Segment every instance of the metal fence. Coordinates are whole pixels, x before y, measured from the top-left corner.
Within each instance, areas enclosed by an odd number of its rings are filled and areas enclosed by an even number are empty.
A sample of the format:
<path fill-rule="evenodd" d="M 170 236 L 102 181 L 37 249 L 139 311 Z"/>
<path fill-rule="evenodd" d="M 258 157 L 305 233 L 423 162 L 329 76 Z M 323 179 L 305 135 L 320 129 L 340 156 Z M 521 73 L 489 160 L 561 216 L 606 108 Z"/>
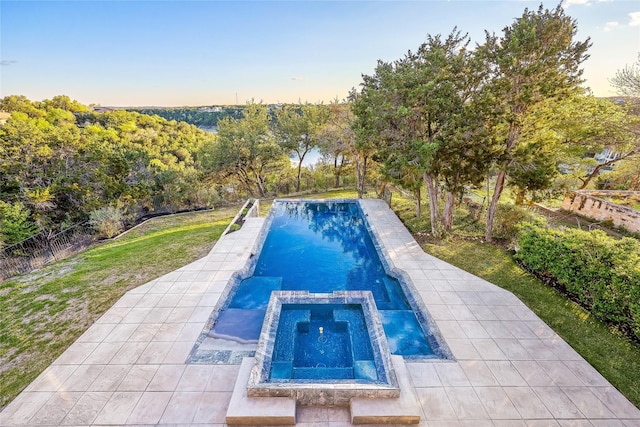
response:
<path fill-rule="evenodd" d="M 41 232 L 19 243 L 3 248 L 0 252 L 0 281 L 15 275 L 26 273 L 84 250 L 95 240 L 95 233 L 87 221 L 70 227 L 58 233 Z"/>

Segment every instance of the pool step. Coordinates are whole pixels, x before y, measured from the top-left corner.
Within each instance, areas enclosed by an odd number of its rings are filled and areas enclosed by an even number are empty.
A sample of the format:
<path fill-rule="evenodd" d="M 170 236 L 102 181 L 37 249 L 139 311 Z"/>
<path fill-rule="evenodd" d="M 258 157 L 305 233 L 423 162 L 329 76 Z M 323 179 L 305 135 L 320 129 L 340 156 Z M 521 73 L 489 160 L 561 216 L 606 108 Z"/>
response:
<path fill-rule="evenodd" d="M 247 397 L 247 385 L 252 367 L 254 363 L 254 358 L 243 358 L 239 372 L 230 401 L 226 415 L 226 423 L 230 425 L 295 425 L 296 403 L 295 398 L 283 397 Z"/>
<path fill-rule="evenodd" d="M 380 398 L 353 398 L 350 403 L 351 419 L 351 424 L 417 424 L 420 422 L 421 412 L 420 405 L 402 356 L 394 355 L 391 356 L 394 369 L 400 389 L 400 396 L 397 398 L 386 399 Z"/>

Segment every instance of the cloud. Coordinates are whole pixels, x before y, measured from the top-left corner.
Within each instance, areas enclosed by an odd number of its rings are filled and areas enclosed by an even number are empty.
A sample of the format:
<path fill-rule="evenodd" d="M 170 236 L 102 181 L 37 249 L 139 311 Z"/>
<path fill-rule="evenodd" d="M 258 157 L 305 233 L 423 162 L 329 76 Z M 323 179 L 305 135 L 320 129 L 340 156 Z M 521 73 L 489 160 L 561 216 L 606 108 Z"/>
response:
<path fill-rule="evenodd" d="M 567 9 L 571 6 L 574 5 L 591 6 L 591 4 L 589 0 L 565 0 L 563 4 L 563 8 Z"/>
<path fill-rule="evenodd" d="M 301 77 L 292 77 L 291 80 L 296 81 L 301 81 L 304 79 Z"/>
<path fill-rule="evenodd" d="M 629 13 L 630 19 L 629 26 L 635 27 L 636 26 L 640 26 L 640 11 L 636 12 Z"/>
<path fill-rule="evenodd" d="M 18 62 L 15 60 L 0 60 L 0 66 L 9 66 L 16 63 Z"/>
<path fill-rule="evenodd" d="M 613 22 L 607 22 L 604 27 L 604 31 L 608 32 L 618 27 L 619 25 L 619 23 L 615 21 L 611 21 Z"/>

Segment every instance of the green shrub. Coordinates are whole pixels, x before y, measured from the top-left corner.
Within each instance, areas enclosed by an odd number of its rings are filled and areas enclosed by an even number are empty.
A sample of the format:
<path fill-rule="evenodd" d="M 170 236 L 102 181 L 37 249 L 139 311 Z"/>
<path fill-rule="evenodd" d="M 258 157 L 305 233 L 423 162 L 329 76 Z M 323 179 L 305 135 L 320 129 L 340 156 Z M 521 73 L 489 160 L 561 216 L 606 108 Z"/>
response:
<path fill-rule="evenodd" d="M 109 206 L 91 212 L 89 222 L 91 225 L 102 237 L 111 238 L 123 231 L 124 227 L 124 216 L 121 210 L 115 207 Z"/>
<path fill-rule="evenodd" d="M 37 233 L 39 228 L 30 220 L 30 212 L 21 202 L 11 204 L 0 200 L 0 248 L 3 244 L 10 245 L 20 242 Z"/>
<path fill-rule="evenodd" d="M 631 238 L 615 239 L 598 230 L 590 232 L 572 229 L 562 231 L 549 229 L 531 224 L 522 227 L 518 239 L 519 249 L 514 258 L 547 282 L 557 286 L 579 301 L 597 317 L 616 326 L 624 332 L 640 338 L 640 242 Z"/>
<path fill-rule="evenodd" d="M 533 221 L 534 215 L 532 212 L 524 207 L 511 204 L 498 204 L 496 214 L 496 219 L 494 223 L 494 235 L 497 237 L 509 240 L 513 240 L 518 236 L 519 226 L 524 223 Z"/>

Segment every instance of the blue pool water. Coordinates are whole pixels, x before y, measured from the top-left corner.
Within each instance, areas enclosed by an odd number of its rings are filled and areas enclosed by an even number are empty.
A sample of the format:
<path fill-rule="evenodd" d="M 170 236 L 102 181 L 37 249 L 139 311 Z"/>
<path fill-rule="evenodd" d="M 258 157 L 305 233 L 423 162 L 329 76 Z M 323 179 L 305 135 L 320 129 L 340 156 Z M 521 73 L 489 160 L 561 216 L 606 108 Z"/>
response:
<path fill-rule="evenodd" d="M 367 290 L 372 292 L 379 311 L 392 354 L 426 356 L 434 355 L 431 346 L 397 279 L 386 274 L 357 203 L 353 202 L 310 202 L 276 201 L 272 208 L 272 222 L 255 266 L 253 276 L 241 282 L 225 309 L 221 311 L 210 335 L 245 342 L 257 342 L 271 292 L 275 290 L 307 290 L 312 293 L 329 293 L 336 290 Z M 341 339 L 339 330 L 342 326 L 336 321 L 329 333 L 334 334 L 336 340 Z M 311 315 L 308 325 L 310 332 L 318 326 Z M 297 353 L 296 359 L 303 364 L 307 363 L 305 357 Z M 304 342 L 305 338 L 301 335 L 299 342 Z M 315 360 L 315 364 L 327 362 Z"/>
<path fill-rule="evenodd" d="M 270 378 L 274 380 L 283 379 L 347 379 L 351 378 L 371 380 L 377 380 L 373 349 L 371 345 L 362 306 L 353 304 L 284 304 L 282 308 L 272 357 Z"/>

